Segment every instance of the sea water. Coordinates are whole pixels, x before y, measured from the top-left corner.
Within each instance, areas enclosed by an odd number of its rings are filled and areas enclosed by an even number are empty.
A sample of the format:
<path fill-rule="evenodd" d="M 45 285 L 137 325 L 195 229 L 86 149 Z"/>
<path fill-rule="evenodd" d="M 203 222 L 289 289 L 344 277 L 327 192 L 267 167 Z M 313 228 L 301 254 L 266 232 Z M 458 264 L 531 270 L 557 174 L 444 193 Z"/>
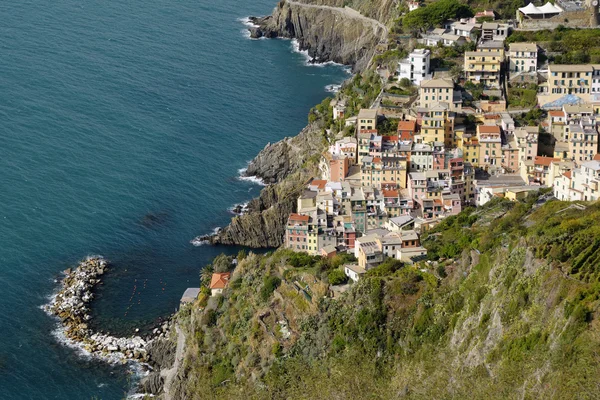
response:
<path fill-rule="evenodd" d="M 325 86 L 342 82 L 347 76 L 343 69 L 335 66 L 309 67 L 305 55 L 294 53 L 291 40 L 249 40 L 242 21 L 245 16 L 270 14 L 275 0 L 171 1 L 148 0 L 112 1 L 30 0 L 1 2 L 0 45 L 0 399 L 120 399 L 130 390 L 132 377 L 128 369 L 94 361 L 61 343 L 56 321 L 39 309 L 56 289 L 60 273 L 88 254 L 102 254 L 113 263 L 94 304 L 95 322 L 113 334 L 127 334 L 151 326 L 174 311 L 185 288 L 199 285 L 199 270 L 220 252 L 235 253 L 239 248 L 190 245 L 190 240 L 227 223 L 231 215 L 227 208 L 256 196 L 262 186 L 238 178 L 238 172 L 266 144 L 297 133 L 305 125 L 308 109 L 326 96 Z"/>

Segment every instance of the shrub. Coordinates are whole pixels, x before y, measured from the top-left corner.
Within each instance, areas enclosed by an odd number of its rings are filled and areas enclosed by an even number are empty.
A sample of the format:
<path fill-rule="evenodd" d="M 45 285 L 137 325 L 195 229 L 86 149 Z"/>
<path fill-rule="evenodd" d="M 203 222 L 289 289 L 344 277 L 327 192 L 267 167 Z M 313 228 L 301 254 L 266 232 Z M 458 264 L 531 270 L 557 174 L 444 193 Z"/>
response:
<path fill-rule="evenodd" d="M 273 276 L 269 276 L 264 279 L 260 294 L 263 301 L 264 301 L 268 300 L 271 295 L 275 290 L 281 284 L 281 280 L 279 277 Z"/>

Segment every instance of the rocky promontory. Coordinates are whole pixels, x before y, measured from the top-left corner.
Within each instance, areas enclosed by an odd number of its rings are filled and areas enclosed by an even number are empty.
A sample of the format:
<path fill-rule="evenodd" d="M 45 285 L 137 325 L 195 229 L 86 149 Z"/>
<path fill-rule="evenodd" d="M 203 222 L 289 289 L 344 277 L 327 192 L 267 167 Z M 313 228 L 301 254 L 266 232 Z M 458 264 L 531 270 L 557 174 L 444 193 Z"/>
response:
<path fill-rule="evenodd" d="M 326 148 L 326 142 L 323 136 L 323 128 L 317 123 L 309 124 L 298 136 L 287 138 L 273 144 L 267 144 L 263 150 L 249 163 L 245 175 L 259 178 L 268 184 L 261 192 L 259 196 L 249 202 L 244 214 L 234 217 L 229 225 L 214 234 L 199 237 L 194 240 L 211 244 L 240 245 L 254 248 L 277 247 L 283 243 L 285 225 L 289 214 L 295 211 L 297 198 L 304 188 L 308 180 L 318 174 L 318 162 L 320 155 Z"/>
<path fill-rule="evenodd" d="M 351 65 L 356 70 L 363 70 L 368 64 L 375 51 L 375 46 L 387 37 L 387 30 L 384 24 L 376 19 L 363 15 L 358 11 L 336 1 L 326 2 L 303 2 L 283 0 L 278 3 L 271 16 L 261 17 L 251 17 L 250 21 L 256 26 L 249 28 L 251 37 L 283 38 L 298 39 L 299 50 L 306 50 L 313 61 L 319 63 L 331 61 L 346 65 Z"/>

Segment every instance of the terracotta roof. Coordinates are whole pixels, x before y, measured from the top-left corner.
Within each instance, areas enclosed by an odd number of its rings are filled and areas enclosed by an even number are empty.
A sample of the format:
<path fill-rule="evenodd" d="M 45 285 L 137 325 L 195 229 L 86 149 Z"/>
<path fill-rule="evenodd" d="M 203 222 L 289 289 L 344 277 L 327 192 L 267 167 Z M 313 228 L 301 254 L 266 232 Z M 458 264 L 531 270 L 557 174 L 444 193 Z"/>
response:
<path fill-rule="evenodd" d="M 309 220 L 309 216 L 292 213 L 293 214 L 290 214 L 289 220 L 295 221 L 299 221 L 308 222 Z"/>
<path fill-rule="evenodd" d="M 479 125 L 477 128 L 480 133 L 496 134 L 500 134 L 500 127 L 496 125 Z"/>
<path fill-rule="evenodd" d="M 534 164 L 537 165 L 550 166 L 551 163 L 555 161 L 560 161 L 560 158 L 547 157 L 543 156 L 536 156 L 534 160 Z"/>
<path fill-rule="evenodd" d="M 362 128 L 361 133 L 370 134 L 377 134 L 378 132 L 378 130 L 377 129 L 373 129 L 369 130 L 367 129 L 363 129 Z"/>
<path fill-rule="evenodd" d="M 565 115 L 565 113 L 561 110 L 552 110 L 547 113 L 552 117 L 564 117 Z"/>
<path fill-rule="evenodd" d="M 373 160 L 374 163 L 381 163 L 381 157 L 374 157 Z"/>
<path fill-rule="evenodd" d="M 594 154 L 593 160 L 598 161 L 600 161 L 600 153 L 595 155 Z"/>
<path fill-rule="evenodd" d="M 398 191 L 396 190 L 383 190 L 384 197 L 398 197 Z"/>
<path fill-rule="evenodd" d="M 222 289 L 226 287 L 229 281 L 231 274 L 232 273 L 227 272 L 225 273 L 213 273 L 211 280 L 210 287 L 210 289 Z"/>
<path fill-rule="evenodd" d="M 310 184 L 311 186 L 315 186 L 321 189 L 325 188 L 327 181 L 325 180 L 313 180 Z"/>
<path fill-rule="evenodd" d="M 383 140 L 386 141 L 390 141 L 392 142 L 400 140 L 398 139 L 400 138 L 396 135 L 385 135 L 384 137 L 383 135 Z"/>
<path fill-rule="evenodd" d="M 414 131 L 416 128 L 416 121 L 414 120 L 410 121 L 399 121 L 398 126 L 398 131 L 405 130 L 409 130 Z"/>
<path fill-rule="evenodd" d="M 569 179 L 573 178 L 572 177 L 572 175 L 571 171 L 566 171 L 568 172 L 564 172 L 563 175 L 564 176 Z"/>

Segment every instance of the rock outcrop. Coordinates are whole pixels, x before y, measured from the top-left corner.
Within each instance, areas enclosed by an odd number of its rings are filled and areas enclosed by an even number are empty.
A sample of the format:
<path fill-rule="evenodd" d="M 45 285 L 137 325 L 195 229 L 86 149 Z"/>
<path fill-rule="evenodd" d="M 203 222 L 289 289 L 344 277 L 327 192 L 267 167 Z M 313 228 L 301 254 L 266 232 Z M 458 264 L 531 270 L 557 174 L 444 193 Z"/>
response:
<path fill-rule="evenodd" d="M 363 70 L 368 64 L 375 50 L 375 45 L 387 37 L 387 30 L 384 23 L 376 19 L 370 18 L 353 9 L 334 1 L 329 5 L 317 3 L 309 3 L 284 0 L 279 3 L 270 16 L 260 18 L 252 17 L 251 21 L 257 26 L 250 28 L 251 37 L 257 38 L 262 37 L 273 38 L 278 37 L 289 38 L 298 40 L 300 50 L 307 50 L 310 57 L 316 62 L 323 62 L 332 61 L 347 65 L 352 65 L 355 70 Z M 385 20 L 384 15 L 377 15 L 381 18 Z M 385 0 L 381 3 L 390 3 Z"/>
<path fill-rule="evenodd" d="M 320 155 L 326 148 L 326 143 L 322 135 L 322 128 L 317 124 L 313 124 L 306 127 L 299 135 L 292 138 L 286 138 L 276 143 L 267 145 L 250 163 L 246 172 L 246 176 L 255 176 L 270 184 L 261 191 L 260 196 L 250 201 L 244 214 L 233 218 L 230 224 L 215 234 L 198 237 L 193 241 L 204 241 L 211 244 L 240 245 L 257 248 L 278 247 L 283 243 L 285 225 L 289 214 L 295 211 L 297 198 L 310 178 L 318 174 L 318 162 Z"/>

